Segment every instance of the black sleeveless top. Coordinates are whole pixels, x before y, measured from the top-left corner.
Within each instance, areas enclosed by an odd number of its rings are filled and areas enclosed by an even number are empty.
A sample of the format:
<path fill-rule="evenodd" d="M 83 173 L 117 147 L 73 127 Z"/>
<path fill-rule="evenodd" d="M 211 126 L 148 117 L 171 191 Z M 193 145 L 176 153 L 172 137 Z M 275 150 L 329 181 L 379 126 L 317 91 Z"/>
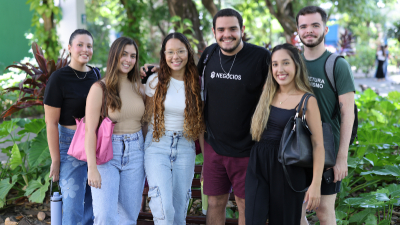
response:
<path fill-rule="evenodd" d="M 296 114 L 296 109 L 284 109 L 276 107 L 271 105 L 271 108 L 269 118 L 267 124 L 267 126 L 263 133 L 261 137 L 261 140 L 267 140 L 265 139 L 272 140 L 280 140 L 281 138 L 285 127 L 290 118 Z"/>

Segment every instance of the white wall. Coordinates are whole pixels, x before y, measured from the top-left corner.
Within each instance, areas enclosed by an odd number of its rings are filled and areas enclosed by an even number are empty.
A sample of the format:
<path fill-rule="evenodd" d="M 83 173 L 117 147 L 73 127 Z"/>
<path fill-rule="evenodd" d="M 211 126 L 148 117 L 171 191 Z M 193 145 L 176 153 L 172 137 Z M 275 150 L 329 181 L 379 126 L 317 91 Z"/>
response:
<path fill-rule="evenodd" d="M 86 12 L 84 0 L 59 0 L 59 5 L 62 10 L 62 18 L 59 24 L 58 23 L 57 31 L 62 48 L 67 50 L 70 35 L 77 29 L 86 29 L 86 19 L 82 22 L 82 16 L 86 17 Z"/>

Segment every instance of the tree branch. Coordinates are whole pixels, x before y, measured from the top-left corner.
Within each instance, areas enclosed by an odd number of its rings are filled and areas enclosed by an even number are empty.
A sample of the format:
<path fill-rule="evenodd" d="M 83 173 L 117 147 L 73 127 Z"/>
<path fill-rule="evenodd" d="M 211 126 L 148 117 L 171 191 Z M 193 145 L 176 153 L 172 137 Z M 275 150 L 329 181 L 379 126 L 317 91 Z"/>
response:
<path fill-rule="evenodd" d="M 202 0 L 202 3 L 212 16 L 213 18 L 218 11 L 217 7 L 216 6 L 213 1 L 214 0 Z"/>

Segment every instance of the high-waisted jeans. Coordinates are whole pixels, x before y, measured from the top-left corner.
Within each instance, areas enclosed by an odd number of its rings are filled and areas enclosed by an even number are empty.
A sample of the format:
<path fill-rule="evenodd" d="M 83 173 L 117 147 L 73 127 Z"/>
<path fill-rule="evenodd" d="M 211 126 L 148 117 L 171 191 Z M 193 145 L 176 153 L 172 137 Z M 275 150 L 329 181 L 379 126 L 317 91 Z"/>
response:
<path fill-rule="evenodd" d="M 90 187 L 87 183 L 87 163 L 79 160 L 71 156 L 67 155 L 68 150 L 75 132 L 75 131 L 59 125 L 58 127 L 59 131 L 60 164 L 60 183 L 62 195 L 63 207 L 63 212 L 62 225 L 89 225 L 93 224 L 93 220 L 92 197 Z"/>
<path fill-rule="evenodd" d="M 95 215 L 94 223 L 98 225 L 102 224 L 107 225 L 131 225 L 136 223 L 140 209 L 145 176 L 144 171 L 144 153 L 143 149 L 144 141 L 142 131 L 130 134 L 116 135 L 112 135 L 113 155 L 113 159 L 106 163 L 97 166 L 99 172 L 101 176 L 101 189 L 92 187 L 93 205 L 94 217 Z"/>
<path fill-rule="evenodd" d="M 152 132 L 154 131 L 150 128 L 146 137 L 145 148 L 145 169 L 149 186 L 149 190 L 148 195 L 151 199 L 149 205 L 152 212 L 154 223 L 156 225 L 185 225 L 188 204 L 191 197 L 191 186 L 194 174 L 195 158 L 195 146 L 194 141 L 185 139 L 181 131 L 165 131 L 165 135 L 160 138 L 159 142 L 154 142 Z"/>

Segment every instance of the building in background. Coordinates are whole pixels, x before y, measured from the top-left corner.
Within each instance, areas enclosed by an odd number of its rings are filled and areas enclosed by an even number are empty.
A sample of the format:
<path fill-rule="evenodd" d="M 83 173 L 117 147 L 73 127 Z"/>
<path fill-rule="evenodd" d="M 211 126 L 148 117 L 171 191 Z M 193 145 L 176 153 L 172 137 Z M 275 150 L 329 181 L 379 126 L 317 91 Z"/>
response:
<path fill-rule="evenodd" d="M 4 73 L 5 67 L 21 60 L 25 57 L 33 57 L 29 51 L 30 49 L 30 41 L 25 37 L 30 33 L 34 33 L 34 28 L 31 27 L 33 12 L 29 10 L 30 8 L 30 4 L 26 4 L 27 0 L 1 0 L 0 5 L 0 75 Z M 57 32 L 62 49 L 67 49 L 69 38 L 73 31 L 79 28 L 86 29 L 86 21 L 85 4 L 83 0 L 54 0 L 54 4 L 62 9 L 61 21 L 57 25 Z"/>
<path fill-rule="evenodd" d="M 25 34 L 34 32 L 32 27 L 31 29 L 31 22 L 33 13 L 29 10 L 30 6 L 26 4 L 26 0 L 13 0 L 11 1 L 0 1 L 0 74 L 3 74 L 5 67 L 21 60 L 25 57 L 32 57 L 32 54 L 28 52 L 30 49 L 30 41 L 26 39 Z"/>

